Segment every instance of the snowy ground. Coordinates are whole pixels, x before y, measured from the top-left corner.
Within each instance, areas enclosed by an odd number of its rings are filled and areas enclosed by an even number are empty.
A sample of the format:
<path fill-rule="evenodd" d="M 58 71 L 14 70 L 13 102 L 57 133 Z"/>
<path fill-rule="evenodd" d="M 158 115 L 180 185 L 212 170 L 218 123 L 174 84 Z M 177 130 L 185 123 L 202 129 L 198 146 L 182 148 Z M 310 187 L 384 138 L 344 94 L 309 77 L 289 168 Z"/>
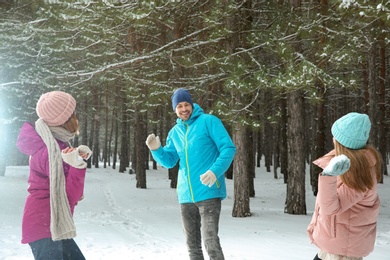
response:
<path fill-rule="evenodd" d="M 74 216 L 78 235 L 75 239 L 88 260 L 110 259 L 121 260 L 156 259 L 179 260 L 188 259 L 179 213 L 179 206 L 176 199 L 176 191 L 170 188 L 166 170 L 162 168 L 147 171 L 147 189 L 135 189 L 135 176 L 116 172 L 110 168 L 88 169 L 85 190 L 85 198 L 76 208 Z M 223 201 L 220 228 L 220 238 L 226 259 L 249 260 L 294 260 L 313 259 L 318 249 L 310 243 L 306 233 L 306 228 L 310 221 L 315 200 L 307 183 L 307 205 L 308 215 L 302 216 L 283 214 L 286 189 L 282 179 L 275 180 L 272 173 L 267 173 L 260 167 L 255 180 L 256 197 L 251 199 L 250 209 L 254 216 L 246 218 L 233 218 L 231 214 L 233 203 L 233 181 L 227 180 L 228 198 Z M 0 177 L 0 255 L 0 260 L 14 260 L 33 259 L 29 246 L 20 244 L 21 228 L 21 220 L 27 186 L 28 167 L 18 167 L 8 166 L 4 177 Z M 366 260 L 383 260 L 390 259 L 390 177 L 386 177 L 383 184 L 379 186 L 381 204 L 376 245 L 374 252 Z"/>

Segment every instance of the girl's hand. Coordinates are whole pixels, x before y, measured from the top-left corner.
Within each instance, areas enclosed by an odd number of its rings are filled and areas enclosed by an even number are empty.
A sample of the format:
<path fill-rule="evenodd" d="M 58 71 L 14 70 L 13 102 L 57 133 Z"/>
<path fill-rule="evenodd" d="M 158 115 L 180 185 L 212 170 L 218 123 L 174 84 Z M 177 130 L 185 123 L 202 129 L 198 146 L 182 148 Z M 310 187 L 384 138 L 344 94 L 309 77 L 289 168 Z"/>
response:
<path fill-rule="evenodd" d="M 329 164 L 324 169 L 322 174 L 325 176 L 338 176 L 343 174 L 349 170 L 350 166 L 350 159 L 346 156 L 344 154 L 340 154 L 342 155 L 336 156 L 330 160 Z"/>
<path fill-rule="evenodd" d="M 63 160 L 68 164 L 74 167 L 79 169 L 83 169 L 86 168 L 87 164 L 79 154 L 79 152 L 77 149 L 68 147 L 68 148 L 63 149 L 61 155 Z"/>
<path fill-rule="evenodd" d="M 66 154 L 73 152 L 73 151 L 77 149 L 72 147 L 68 147 L 62 150 L 62 152 Z"/>
<path fill-rule="evenodd" d="M 79 152 L 79 156 L 83 158 L 84 159 L 88 159 L 89 158 L 89 154 L 87 153 L 83 153 Z"/>
<path fill-rule="evenodd" d="M 89 159 L 92 154 L 92 152 L 89 148 L 88 146 L 84 145 L 80 145 L 77 149 L 80 157 L 81 157 L 86 160 Z"/>

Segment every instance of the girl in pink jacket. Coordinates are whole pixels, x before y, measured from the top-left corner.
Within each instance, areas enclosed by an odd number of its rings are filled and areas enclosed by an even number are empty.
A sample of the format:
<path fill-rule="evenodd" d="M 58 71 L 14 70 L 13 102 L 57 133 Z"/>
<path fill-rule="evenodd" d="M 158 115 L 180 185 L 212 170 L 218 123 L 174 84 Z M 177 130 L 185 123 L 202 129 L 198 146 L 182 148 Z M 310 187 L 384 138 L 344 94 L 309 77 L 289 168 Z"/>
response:
<path fill-rule="evenodd" d="M 22 243 L 29 243 L 35 259 L 54 260 L 70 259 L 75 260 L 81 260 L 85 259 L 79 248 L 73 239 L 76 235 L 76 230 L 73 220 L 74 207 L 83 195 L 86 164 L 85 160 L 90 157 L 92 151 L 86 146 L 81 146 L 76 149 L 69 147 L 69 142 L 78 132 L 78 121 L 74 112 L 76 105 L 74 98 L 69 94 L 59 91 L 52 91 L 42 95 L 37 104 L 36 110 L 39 117 L 34 126 L 28 123 L 24 124 L 18 137 L 17 144 L 20 151 L 30 156 L 30 174 L 28 180 L 28 194 L 25 205 L 22 224 Z"/>
<path fill-rule="evenodd" d="M 334 150 L 313 162 L 323 169 L 318 181 L 318 192 L 313 216 L 307 230 L 310 239 L 320 250 L 313 260 L 361 260 L 373 251 L 376 237 L 376 229 L 380 203 L 377 189 L 377 185 L 381 177 L 381 156 L 375 148 L 367 145 L 371 124 L 367 115 L 352 112 L 342 117 L 333 124 L 331 131 L 333 136 Z"/>

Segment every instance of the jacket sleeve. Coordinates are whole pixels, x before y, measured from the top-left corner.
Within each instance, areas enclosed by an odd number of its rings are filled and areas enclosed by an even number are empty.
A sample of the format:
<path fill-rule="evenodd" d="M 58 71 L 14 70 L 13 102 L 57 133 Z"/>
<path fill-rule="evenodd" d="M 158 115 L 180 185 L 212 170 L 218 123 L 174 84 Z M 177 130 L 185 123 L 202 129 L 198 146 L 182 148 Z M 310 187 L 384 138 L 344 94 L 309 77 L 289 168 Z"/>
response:
<path fill-rule="evenodd" d="M 332 176 L 320 176 L 318 185 L 319 189 L 317 199 L 321 213 L 325 215 L 333 215 L 342 213 L 350 208 L 363 199 L 365 193 L 357 192 L 343 184 L 337 187 L 337 178 L 340 177 Z"/>
<path fill-rule="evenodd" d="M 66 191 L 70 206 L 71 206 L 72 212 L 73 214 L 73 209 L 74 207 L 81 198 L 83 196 L 85 179 L 86 169 L 78 169 L 71 166 L 65 163 L 64 168 L 64 172 L 67 172 L 66 177 Z"/>
<path fill-rule="evenodd" d="M 169 169 L 169 168 L 173 168 L 177 163 L 179 159 L 179 157 L 173 142 L 170 136 L 171 132 L 168 135 L 165 147 L 161 146 L 156 150 L 151 150 L 151 153 L 156 162 L 162 166 Z"/>
<path fill-rule="evenodd" d="M 221 177 L 227 170 L 232 162 L 236 152 L 236 148 L 229 134 L 220 119 L 212 115 L 207 122 L 207 127 L 211 138 L 215 144 L 219 152 L 219 155 L 214 163 L 210 168 L 210 169 L 217 177 Z"/>

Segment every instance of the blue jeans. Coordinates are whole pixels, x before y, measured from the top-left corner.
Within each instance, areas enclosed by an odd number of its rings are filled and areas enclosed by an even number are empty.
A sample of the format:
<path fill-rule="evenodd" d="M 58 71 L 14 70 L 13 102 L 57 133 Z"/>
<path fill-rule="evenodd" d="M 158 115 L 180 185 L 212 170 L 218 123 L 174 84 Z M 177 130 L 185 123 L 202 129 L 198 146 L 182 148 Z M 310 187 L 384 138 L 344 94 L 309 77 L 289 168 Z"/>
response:
<path fill-rule="evenodd" d="M 85 258 L 77 245 L 73 239 L 69 239 L 57 241 L 54 241 L 50 238 L 45 238 L 33 242 L 29 244 L 32 250 L 33 255 L 35 260 L 85 260 Z"/>
<path fill-rule="evenodd" d="M 202 249 L 202 234 L 205 248 L 211 260 L 224 260 L 224 257 L 218 235 L 220 213 L 221 211 L 221 199 L 217 198 L 194 203 L 181 204 L 181 214 L 183 226 L 186 238 L 187 246 L 191 260 L 204 260 Z"/>

